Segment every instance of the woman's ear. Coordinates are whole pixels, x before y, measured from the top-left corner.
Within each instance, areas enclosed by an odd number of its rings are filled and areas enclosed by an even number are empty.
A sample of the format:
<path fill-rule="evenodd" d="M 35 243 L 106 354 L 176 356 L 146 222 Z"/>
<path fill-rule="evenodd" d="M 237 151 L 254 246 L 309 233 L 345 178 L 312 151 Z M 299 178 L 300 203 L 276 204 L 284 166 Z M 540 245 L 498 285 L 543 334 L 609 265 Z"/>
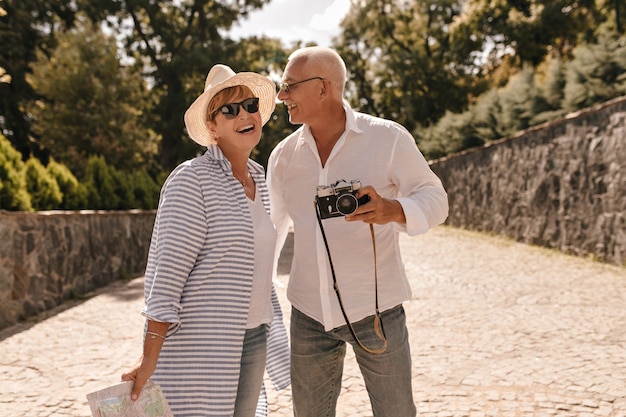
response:
<path fill-rule="evenodd" d="M 208 130 L 215 138 L 216 135 L 216 126 L 215 122 L 210 120 L 206 120 L 205 123 Z"/>

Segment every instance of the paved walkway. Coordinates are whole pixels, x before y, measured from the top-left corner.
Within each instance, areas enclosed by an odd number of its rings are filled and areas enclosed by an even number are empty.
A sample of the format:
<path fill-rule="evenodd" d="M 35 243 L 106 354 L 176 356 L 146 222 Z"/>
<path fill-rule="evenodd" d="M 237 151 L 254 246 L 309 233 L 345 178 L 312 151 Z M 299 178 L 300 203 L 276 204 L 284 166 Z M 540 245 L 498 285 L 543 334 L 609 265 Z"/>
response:
<path fill-rule="evenodd" d="M 415 398 L 420 416 L 428 417 L 528 417 L 533 416 L 626 417 L 626 270 L 482 235 L 441 226 L 418 238 L 402 238 L 401 245 L 413 291 L 413 299 L 406 307 L 412 347 Z M 84 394 L 119 381 L 120 376 L 140 355 L 143 320 L 139 313 L 142 306 L 142 278 L 113 284 L 82 303 L 57 311 L 45 320 L 15 326 L 0 333 L 0 416 L 66 417 L 90 417 Z M 337 417 L 371 417 L 368 399 L 352 354 L 348 354 Z M 288 389 L 279 393 L 269 390 L 271 416 L 291 416 L 290 393 Z M 288 308 L 283 288 L 278 290 L 288 319 Z M 282 262 L 281 273 L 287 272 L 287 262 Z"/>

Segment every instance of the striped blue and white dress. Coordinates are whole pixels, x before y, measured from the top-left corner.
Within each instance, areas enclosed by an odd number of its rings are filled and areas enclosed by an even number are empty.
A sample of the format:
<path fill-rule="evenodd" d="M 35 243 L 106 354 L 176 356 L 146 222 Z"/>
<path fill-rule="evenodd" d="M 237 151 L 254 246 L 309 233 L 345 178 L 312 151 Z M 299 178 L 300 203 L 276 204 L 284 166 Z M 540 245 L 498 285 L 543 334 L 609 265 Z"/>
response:
<path fill-rule="evenodd" d="M 240 363 L 251 292 L 254 262 L 254 244 L 253 223 L 245 194 L 239 182 L 232 176 L 230 164 L 217 145 L 210 145 L 204 155 L 181 164 L 170 174 L 162 189 L 149 252 L 145 282 L 145 307 L 142 314 L 152 320 L 171 323 L 152 379 L 160 384 L 175 416 L 181 417 L 219 416 L 232 417 L 237 393 Z M 289 352 L 288 341 L 277 296 L 272 287 L 274 315 L 268 334 L 267 372 L 277 390 L 289 385 Z M 265 207 L 269 210 L 269 200 L 263 167 L 249 159 L 248 166 Z M 267 415 L 263 388 L 256 416 Z"/>

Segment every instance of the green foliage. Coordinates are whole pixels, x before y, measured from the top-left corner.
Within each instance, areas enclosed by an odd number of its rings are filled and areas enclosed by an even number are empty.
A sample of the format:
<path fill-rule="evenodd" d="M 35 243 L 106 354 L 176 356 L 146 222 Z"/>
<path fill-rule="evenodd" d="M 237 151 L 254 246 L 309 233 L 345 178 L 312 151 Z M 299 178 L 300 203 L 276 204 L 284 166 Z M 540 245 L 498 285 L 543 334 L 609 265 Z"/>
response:
<path fill-rule="evenodd" d="M 616 95 L 601 87 L 607 95 L 594 94 L 590 77 L 579 77 L 581 84 L 571 94 L 565 91 L 566 74 L 564 65 L 575 56 L 571 53 L 577 45 L 595 42 L 609 29 L 614 5 L 604 0 L 583 0 L 574 3 L 570 0 L 413 0 L 398 2 L 386 0 L 367 0 L 355 3 L 342 23 L 343 32 L 336 42 L 336 47 L 347 63 L 350 75 L 348 94 L 351 103 L 362 111 L 398 121 L 414 133 L 423 147 L 427 142 L 435 154 L 508 135 L 538 123 L 563 114 L 563 98 L 578 97 L 572 107 L 582 106 L 581 96 L 595 102 L 602 98 Z M 438 123 L 459 130 L 439 144 L 430 143 L 446 133 L 446 129 L 428 128 Z M 547 58 L 554 65 L 543 69 L 545 78 L 536 81 L 537 70 Z M 457 133 L 464 132 L 468 123 L 472 125 L 467 139 L 461 140 Z M 619 67 L 615 66 L 613 72 L 608 68 L 602 73 L 617 75 Z M 456 113 L 461 120 L 453 122 Z M 476 120 L 466 115 L 468 110 Z"/>
<path fill-rule="evenodd" d="M 144 167 L 128 173 L 108 165 L 103 157 L 91 157 L 88 162 L 87 172 L 83 183 L 79 182 L 66 166 L 52 159 L 46 168 L 38 159 L 31 157 L 24 164 L 19 153 L 4 136 L 0 135 L 0 209 L 17 211 L 50 210 L 60 209 L 67 210 L 96 209 L 106 210 L 155 209 L 158 203 L 160 187 L 165 178 L 165 173 L 159 172 L 156 183 Z"/>
<path fill-rule="evenodd" d="M 99 156 L 91 156 L 88 161 L 85 176 L 83 181 L 87 190 L 87 202 L 89 209 L 98 210 L 113 210 L 119 208 L 122 198 L 115 193 L 118 189 L 117 171 L 113 168 L 108 166 L 104 158 Z"/>
<path fill-rule="evenodd" d="M 479 92 L 482 87 L 479 73 L 470 74 L 466 67 L 469 61 L 457 55 L 458 50 L 450 47 L 449 27 L 461 13 L 463 0 L 417 0 L 402 2 L 369 0 L 353 7 L 342 23 L 343 32 L 335 46 L 346 62 L 350 76 L 348 91 L 352 104 L 364 112 L 395 120 L 411 130 L 420 125 L 427 125 L 436 121 L 448 111 L 460 112 L 467 104 L 469 94 Z"/>
<path fill-rule="evenodd" d="M 524 64 L 539 65 L 550 52 L 565 58 L 579 42 L 593 42 L 596 35 L 594 28 L 607 19 L 610 10 L 594 0 L 582 0 L 575 2 L 568 0 L 467 0 L 464 9 L 463 16 L 451 25 L 451 35 L 454 41 L 466 46 L 465 53 L 475 54 L 490 51 L 486 58 L 489 63 L 488 67 L 497 68 L 504 56 L 513 55 L 519 59 L 520 65 Z M 473 40 L 470 44 L 466 39 L 468 36 Z"/>
<path fill-rule="evenodd" d="M 78 182 L 78 181 L 71 171 L 64 165 L 52 159 L 47 166 L 48 173 L 56 180 L 63 197 L 61 202 L 57 208 L 65 210 L 79 210 L 87 208 L 87 191 L 84 185 Z"/>
<path fill-rule="evenodd" d="M 503 126 L 500 115 L 503 111 L 502 104 L 498 90 L 494 88 L 480 97 L 474 105 L 469 108 L 468 112 L 473 115 L 473 122 L 479 137 L 486 141 L 499 139 L 505 135 L 505 126 Z"/>
<path fill-rule="evenodd" d="M 181 1 L 125 0 L 80 0 L 79 4 L 95 22 L 101 22 L 118 35 L 125 48 L 126 55 L 134 58 L 144 71 L 144 76 L 150 79 L 152 96 L 155 100 L 153 112 L 147 116 L 149 124 L 161 138 L 159 145 L 160 162 L 162 169 L 169 171 L 180 162 L 198 153 L 198 147 L 184 135 L 183 114 L 188 106 L 202 90 L 204 79 L 211 66 L 219 62 L 229 63 L 231 50 L 227 47 L 230 43 L 223 39 L 222 32 L 227 30 L 241 17 L 266 4 L 269 0 L 218 1 L 210 0 Z M 196 82 L 197 77 L 201 78 L 200 83 Z"/>
<path fill-rule="evenodd" d="M 31 211 L 32 209 L 30 197 L 26 188 L 26 183 L 24 175 L 24 164 L 21 159 L 21 154 L 15 149 L 4 135 L 0 134 L 0 209 L 8 210 Z"/>
<path fill-rule="evenodd" d="M 114 193 L 119 199 L 117 206 L 111 208 L 113 209 L 120 210 L 124 210 L 137 207 L 137 203 L 135 200 L 135 196 L 133 192 L 133 188 L 129 180 L 129 175 L 125 172 L 111 168 L 111 172 L 114 186 Z"/>
<path fill-rule="evenodd" d="M 87 205 L 89 209 L 100 210 L 154 209 L 157 205 L 160 187 L 150 176 L 145 169 L 138 169 L 130 173 L 118 170 L 108 164 L 103 157 L 94 156 L 89 158 L 85 176 L 83 181 L 87 191 Z"/>
<path fill-rule="evenodd" d="M 56 34 L 73 24 L 74 14 L 73 0 L 2 0 L 0 6 L 0 67 L 5 69 L 10 78 L 10 82 L 0 82 L 0 130 L 25 159 L 31 154 L 44 159 L 46 154 L 31 131 L 30 118 L 27 109 L 28 105 L 37 98 L 37 93 L 27 81 L 31 70 L 30 64 L 35 60 L 36 51 L 43 51 L 48 54 L 55 42 Z"/>
<path fill-rule="evenodd" d="M 562 107 L 566 82 L 565 75 L 565 63 L 560 59 L 550 57 L 540 65 L 535 71 L 535 77 L 538 97 L 543 101 L 543 107 L 538 109 L 530 121 L 530 126 L 535 125 L 559 118 L 567 112 Z"/>
<path fill-rule="evenodd" d="M 214 1 L 90 0 L 0 0 L 8 14 L 0 16 L 0 67 L 8 72 L 0 81 L 0 129 L 25 160 L 33 155 L 45 164 L 53 156 L 48 168 L 64 196 L 59 209 L 90 208 L 113 209 L 148 207 L 155 198 L 154 184 L 149 180 L 169 171 L 178 163 L 203 151 L 184 134 L 183 112 L 202 90 L 207 70 L 220 61 L 239 71 L 254 71 L 279 77 L 289 52 L 278 39 L 259 37 L 235 42 L 224 35 L 235 22 L 271 0 Z M 441 156 L 499 138 L 591 104 L 626 93 L 624 36 L 617 38 L 626 16 L 624 0 L 406 0 L 366 0 L 353 3 L 334 45 L 348 64 L 347 98 L 358 110 L 396 120 L 411 130 L 426 154 Z M 25 170 L 12 160 L 1 167 L 0 208 L 32 209 L 25 188 Z M 290 124 L 284 107 L 279 104 L 251 157 L 264 165 L 274 145 L 297 127 Z"/>
<path fill-rule="evenodd" d="M 25 162 L 25 174 L 27 191 L 30 195 L 33 208 L 37 210 L 50 210 L 58 207 L 61 203 L 63 197 L 59 187 L 54 177 L 52 176 L 38 159 L 31 157 Z"/>
<path fill-rule="evenodd" d="M 573 52 L 574 59 L 566 62 L 553 57 L 537 69 L 529 66 L 510 78 L 503 88 L 494 88 L 480 97 L 464 112 L 455 114 L 448 113 L 434 125 L 426 129 L 416 131 L 414 135 L 420 139 L 420 147 L 427 157 L 435 158 L 450 154 L 486 142 L 512 135 L 519 131 L 562 116 L 567 112 L 578 110 L 596 103 L 626 94 L 626 38 L 622 37 L 611 42 L 579 45 Z"/>
<path fill-rule="evenodd" d="M 139 73 L 128 67 L 120 66 L 115 38 L 105 36 L 100 29 L 92 24 L 83 17 L 79 20 L 77 28 L 58 36 L 58 45 L 54 50 L 52 60 L 40 52 L 34 67 L 32 83 L 42 97 L 31 106 L 31 112 L 34 118 L 34 130 L 40 137 L 40 141 L 55 159 L 71 167 L 77 175 L 83 175 L 89 155 L 103 155 L 111 165 L 120 168 L 145 162 L 156 150 L 156 145 L 150 130 L 142 126 L 141 115 L 145 108 L 147 93 L 144 82 Z"/>
<path fill-rule="evenodd" d="M 461 114 L 456 114 L 449 112 L 444 115 L 437 124 L 415 134 L 420 135 L 419 139 L 419 145 L 421 150 L 428 159 L 434 159 L 442 157 L 454 152 L 458 152 L 471 147 L 482 145 L 484 141 L 480 136 L 477 131 L 474 118 L 471 112 L 468 111 Z"/>
<path fill-rule="evenodd" d="M 606 36 L 597 44 L 584 44 L 574 50 L 574 58 L 567 67 L 566 74 L 566 85 L 564 93 L 563 107 L 568 111 L 572 111 L 590 106 L 595 103 L 601 102 L 626 93 L 626 37 L 616 38 Z"/>
<path fill-rule="evenodd" d="M 525 66 L 523 70 L 511 78 L 506 86 L 499 92 L 502 111 L 500 117 L 503 126 L 502 133 L 506 136 L 525 129 L 529 127 L 531 118 L 540 111 L 541 101 L 538 97 L 538 92 L 535 85 L 534 74 L 534 69 L 529 66 Z"/>
<path fill-rule="evenodd" d="M 153 209 L 157 207 L 159 198 L 160 189 L 160 185 L 155 182 L 153 178 L 149 175 L 145 169 L 140 169 L 133 172 L 128 176 L 132 194 L 132 201 L 135 203 L 133 208 L 146 209 Z"/>

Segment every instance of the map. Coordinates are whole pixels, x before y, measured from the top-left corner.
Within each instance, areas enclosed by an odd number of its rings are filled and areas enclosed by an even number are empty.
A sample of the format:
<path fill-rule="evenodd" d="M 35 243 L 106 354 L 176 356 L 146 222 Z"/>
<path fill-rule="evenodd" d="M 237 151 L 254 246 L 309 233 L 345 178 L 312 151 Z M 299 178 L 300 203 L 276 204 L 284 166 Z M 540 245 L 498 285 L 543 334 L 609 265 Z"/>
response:
<path fill-rule="evenodd" d="M 139 398 L 135 401 L 130 400 L 130 394 L 133 384 L 132 380 L 108 387 L 92 393 L 87 394 L 87 399 L 89 403 L 93 417 L 173 417 L 171 410 L 165 398 L 159 385 L 149 380 L 144 387 Z"/>

